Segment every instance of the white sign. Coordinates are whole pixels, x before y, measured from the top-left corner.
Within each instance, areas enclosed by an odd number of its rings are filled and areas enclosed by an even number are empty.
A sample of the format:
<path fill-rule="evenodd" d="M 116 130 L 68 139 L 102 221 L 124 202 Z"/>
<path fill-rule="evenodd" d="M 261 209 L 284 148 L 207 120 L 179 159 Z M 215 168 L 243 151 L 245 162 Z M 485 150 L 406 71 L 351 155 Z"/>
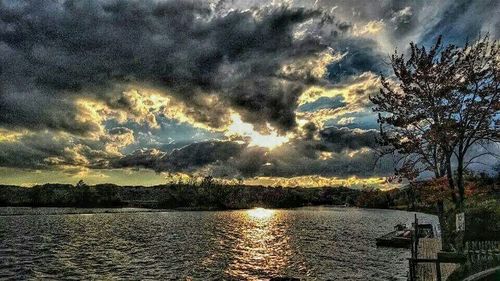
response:
<path fill-rule="evenodd" d="M 456 230 L 457 232 L 461 231 L 465 231 L 465 215 L 463 212 L 461 213 L 456 214 Z"/>

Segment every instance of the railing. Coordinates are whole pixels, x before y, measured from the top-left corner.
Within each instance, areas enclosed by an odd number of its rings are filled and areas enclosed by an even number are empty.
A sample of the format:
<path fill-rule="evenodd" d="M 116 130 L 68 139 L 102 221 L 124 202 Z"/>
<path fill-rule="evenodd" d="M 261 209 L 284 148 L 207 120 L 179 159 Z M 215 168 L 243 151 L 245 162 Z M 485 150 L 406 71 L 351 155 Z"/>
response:
<path fill-rule="evenodd" d="M 461 251 L 462 259 L 460 266 L 453 274 L 453 280 L 498 280 L 500 275 L 500 271 L 498 271 L 500 263 L 500 241 L 466 241 L 464 245 L 462 253 Z M 485 278 L 491 274 L 496 275 L 497 279 Z"/>
<path fill-rule="evenodd" d="M 409 258 L 409 280 L 412 281 L 421 280 L 425 276 L 418 276 L 421 271 L 417 270 L 418 263 L 433 263 L 435 266 L 435 275 L 426 275 L 426 279 L 432 276 L 432 280 L 442 281 L 441 263 L 461 263 L 461 271 L 472 273 L 482 271 L 500 265 L 500 241 L 467 241 L 464 246 L 463 252 L 459 253 L 451 259 L 449 257 L 444 259 L 436 258 L 420 258 L 418 250 L 419 240 L 418 227 L 412 237 L 411 258 Z"/>
<path fill-rule="evenodd" d="M 492 266 L 500 265 L 500 241 L 467 241 L 465 244 L 464 254 L 465 254 L 467 260 L 466 262 L 468 266 L 477 270 L 482 270 Z"/>
<path fill-rule="evenodd" d="M 493 259 L 495 258 L 500 259 L 500 241 L 468 241 L 465 243 L 465 247 L 464 251 L 467 257 L 467 261 L 472 263 L 479 262 L 485 259 Z"/>

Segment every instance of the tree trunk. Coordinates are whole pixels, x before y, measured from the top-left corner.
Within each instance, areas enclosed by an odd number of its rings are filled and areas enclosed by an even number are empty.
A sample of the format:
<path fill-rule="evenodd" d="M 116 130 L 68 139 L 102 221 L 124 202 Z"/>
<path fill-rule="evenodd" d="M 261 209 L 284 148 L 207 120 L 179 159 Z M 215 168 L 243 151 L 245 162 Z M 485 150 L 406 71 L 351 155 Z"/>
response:
<path fill-rule="evenodd" d="M 437 212 L 440 226 L 441 230 L 442 248 L 443 251 L 451 251 L 450 245 L 451 245 L 450 237 L 449 233 L 449 229 L 445 215 L 444 209 L 444 205 L 443 200 L 438 200 L 436 207 L 437 207 Z"/>
<path fill-rule="evenodd" d="M 447 158 L 446 163 L 446 174 L 448 182 L 448 185 L 451 190 L 451 195 L 453 203 L 457 204 L 457 199 L 455 191 L 455 184 L 453 178 L 453 171 L 451 165 L 451 156 Z"/>
<path fill-rule="evenodd" d="M 464 198 L 465 197 L 464 182 L 464 158 L 462 153 L 459 153 L 459 154 L 457 158 L 458 163 L 457 164 L 457 183 L 458 195 L 459 195 L 458 199 L 458 203 L 460 210 L 463 206 Z"/>

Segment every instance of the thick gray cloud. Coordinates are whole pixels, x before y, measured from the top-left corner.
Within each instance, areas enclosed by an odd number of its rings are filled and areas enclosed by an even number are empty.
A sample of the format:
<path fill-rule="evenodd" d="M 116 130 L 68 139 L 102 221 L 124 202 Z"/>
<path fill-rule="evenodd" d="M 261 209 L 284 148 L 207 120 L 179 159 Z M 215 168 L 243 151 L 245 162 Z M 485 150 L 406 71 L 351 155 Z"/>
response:
<path fill-rule="evenodd" d="M 83 138 L 79 138 L 66 134 L 62 134 L 52 131 L 45 131 L 32 134 L 20 135 L 16 140 L 0 141 L 0 166 L 34 169 L 42 169 L 63 167 L 86 168 L 108 168 L 110 161 L 119 159 L 124 156 L 116 149 L 133 142 L 133 136 L 131 131 L 126 128 L 116 128 L 109 130 L 109 135 L 104 135 L 95 139 Z"/>
<path fill-rule="evenodd" d="M 0 166 L 24 168 L 42 168 L 48 165 L 44 160 L 49 157 L 62 155 L 64 152 L 65 143 L 58 142 L 53 136 L 46 134 L 43 135 L 26 137 L 17 142 L 0 142 Z"/>
<path fill-rule="evenodd" d="M 362 131 L 364 130 L 354 129 L 354 130 L 346 128 L 329 127 L 319 132 L 321 140 L 323 141 L 323 145 L 328 149 L 325 150 L 336 152 L 340 152 L 346 150 L 357 150 L 363 148 L 375 148 L 378 146 L 377 141 L 378 136 L 378 132 L 374 130 Z"/>
<path fill-rule="evenodd" d="M 166 171 L 188 171 L 193 168 L 197 168 L 219 161 L 225 161 L 231 158 L 239 155 L 244 146 L 244 145 L 236 142 L 226 141 L 208 141 L 206 142 L 194 143 L 179 149 L 174 150 L 162 161 L 158 164 L 158 169 Z"/>
<path fill-rule="evenodd" d="M 248 147 L 237 157 L 228 160 L 217 165 L 213 165 L 209 171 L 216 176 L 241 176 L 245 177 L 256 176 L 276 176 L 287 177 L 311 175 L 344 177 L 352 175 L 364 177 L 387 174 L 392 171 L 390 167 L 381 168 L 376 166 L 376 152 L 371 149 L 377 147 L 376 138 L 378 134 L 374 131 L 363 131 L 344 128 L 340 129 L 333 127 L 319 130 L 310 122 L 305 126 L 306 136 L 292 140 L 287 144 L 271 150 L 255 147 Z"/>
<path fill-rule="evenodd" d="M 84 135 L 90 132 L 98 130 L 99 125 L 91 120 L 84 120 L 78 119 L 79 112 L 71 99 L 42 94 L 36 90 L 29 92 L 12 92 L 0 90 L 0 126 L 7 128 L 25 128 L 35 130 L 49 129 L 69 132 L 81 135 Z"/>
<path fill-rule="evenodd" d="M 486 33 L 490 33 L 495 38 L 500 38 L 500 30 L 498 29 L 500 22 L 500 2 L 495 0 L 488 0 L 474 1 L 460 0 L 458 1 L 447 1 L 446 9 L 441 10 L 439 15 L 436 19 L 433 26 L 427 30 L 422 35 L 422 42 L 428 43 L 434 40 L 437 36 L 441 35 L 445 36 L 445 40 L 456 44 L 463 45 L 468 41 L 473 40 Z"/>
<path fill-rule="evenodd" d="M 388 169 L 382 171 L 376 169 L 375 163 L 376 157 L 375 152 L 371 149 L 377 147 L 376 138 L 378 134 L 374 131 L 364 131 L 333 127 L 319 130 L 311 123 L 304 126 L 309 137 L 295 139 L 284 145 L 272 150 L 231 141 L 210 141 L 194 143 L 170 152 L 164 152 L 157 150 L 141 150 L 126 156 L 114 162 L 114 167 L 140 167 L 152 169 L 161 172 L 183 172 L 204 171 L 208 174 L 219 177 L 285 176 L 284 177 L 307 175 L 338 176 L 346 176 L 354 174 L 361 176 L 371 176 L 378 172 L 388 173 Z M 327 153 L 328 157 L 323 157 L 323 153 Z"/>
<path fill-rule="evenodd" d="M 155 149 L 140 149 L 142 150 L 137 150 L 132 153 L 127 155 L 124 157 L 113 162 L 111 166 L 115 168 L 144 168 L 156 170 L 158 171 L 158 164 L 166 155 L 165 153 Z"/>
<path fill-rule="evenodd" d="M 308 34 L 302 38 L 294 38 L 294 27 L 311 19 L 316 19 L 320 25 L 324 22 L 322 13 L 317 10 L 280 7 L 245 10 L 235 10 L 218 15 L 205 1 L 139 1 L 125 0 L 103 1 L 67 1 L 21 1 L 0 3 L 0 48 L 10 55 L 0 57 L 4 72 L 0 77 L 6 89 L 15 97 L 2 95 L 3 108 L 20 113 L 21 118 L 13 122 L 12 118 L 0 119 L 0 124 L 27 126 L 33 122 L 54 129 L 71 129 L 53 118 L 16 102 L 28 96 L 24 91 L 15 90 L 25 83 L 47 97 L 42 102 L 50 106 L 44 109 L 69 114 L 60 118 L 70 122 L 75 120 L 71 114 L 60 110 L 61 100 L 69 99 L 68 94 L 86 92 L 106 101 L 112 107 L 127 108 L 126 100 L 113 98 L 112 91 L 120 91 L 120 85 L 135 83 L 146 84 L 166 90 L 192 107 L 194 112 L 210 112 L 200 95 L 215 94 L 220 98 L 220 108 L 230 106 L 241 112 L 243 119 L 261 126 L 268 122 L 284 130 L 292 129 L 295 125 L 294 103 L 306 84 L 314 81 L 311 75 L 305 75 L 302 81 L 293 75 L 293 81 L 279 72 L 283 64 L 311 56 L 325 50 L 326 46 L 317 34 Z M 223 126 L 222 114 L 214 115 L 200 113 L 193 117 L 213 127 Z"/>
<path fill-rule="evenodd" d="M 73 96 L 67 96 L 68 92 L 81 94 L 82 89 L 107 101 L 110 106 L 127 109 L 127 101 L 113 96 L 112 91 L 120 91 L 119 85 L 130 83 L 148 83 L 172 92 L 192 107 L 194 118 L 213 127 L 223 126 L 225 108 L 232 107 L 240 112 L 244 120 L 254 123 L 261 129 L 267 121 L 283 130 L 290 130 L 296 126 L 294 118 L 295 102 L 305 84 L 314 82 L 315 77 L 277 74 L 282 64 L 312 56 L 330 46 L 337 52 L 348 53 L 343 59 L 329 66 L 329 78 L 335 83 L 345 76 L 356 75 L 366 71 L 385 72 L 384 57 L 387 51 L 382 45 L 407 45 L 408 40 L 429 41 L 442 32 L 451 40 L 460 40 L 488 30 L 497 36 L 499 20 L 494 15 L 500 10 L 497 1 L 439 1 L 433 0 L 409 1 L 291 1 L 290 7 L 267 6 L 268 1 L 220 1 L 215 8 L 206 1 L 134 1 L 130 0 L 88 1 L 37 1 L 3 1 L 0 5 L 0 43 L 2 72 L 0 79 L 4 92 L 0 93 L 1 125 L 7 127 L 47 128 L 81 133 L 92 128 L 92 124 L 81 123 L 74 115 Z M 369 21 L 380 21 L 384 23 L 388 42 L 381 44 L 377 39 L 351 36 L 354 27 L 361 27 Z M 215 93 L 221 98 L 216 115 L 198 95 Z M 293 31 L 312 19 L 315 23 L 306 28 L 305 36 L 297 38 Z M 33 100 L 32 104 L 21 105 L 19 100 Z M 326 22 L 331 35 L 321 31 Z"/>
<path fill-rule="evenodd" d="M 323 175 L 328 176 L 369 176 L 386 174 L 390 168 L 374 169 L 376 132 L 352 128 L 372 129 L 377 127 L 366 93 L 377 88 L 374 84 L 349 90 L 349 96 L 323 97 L 297 108 L 297 99 L 311 86 L 342 91 L 370 76 L 362 73 L 390 74 L 387 54 L 398 48 L 403 54 L 410 41 L 428 44 L 442 33 L 446 42 L 461 43 L 489 30 L 494 38 L 500 37 L 499 1 L 382 0 L 320 1 L 298 0 L 287 1 L 286 7 L 267 0 L 198 1 L 152 0 L 24 1 L 0 0 L 0 131 L 22 133 L 15 141 L 0 140 L 0 166 L 40 169 L 61 166 L 97 168 L 143 167 L 157 171 L 202 172 L 224 177 Z M 230 110 L 239 113 L 243 121 L 251 123 L 263 133 L 269 124 L 282 133 L 296 133 L 290 142 L 271 150 L 235 141 L 216 141 L 225 138 L 224 132 L 211 132 L 202 128 L 222 128 L 228 124 Z M 154 113 L 141 97 L 148 88 L 170 96 L 176 101 L 158 108 Z M 298 129 L 295 113 L 312 115 L 321 109 L 342 111 L 319 125 L 315 119 Z M 81 99 L 96 101 L 114 110 L 126 112 L 132 119 L 121 121 L 114 115 L 76 104 Z M 313 66 L 324 66 L 316 59 L 325 52 L 336 56 L 322 77 Z M 174 114 L 168 116 L 169 105 L 174 112 L 190 116 L 187 120 L 207 125 L 198 127 L 176 123 Z M 123 94 L 135 86 L 139 88 L 134 95 Z"/>
<path fill-rule="evenodd" d="M 140 167 L 152 169 L 159 172 L 163 171 L 176 172 L 191 172 L 206 165 L 221 161 L 225 161 L 231 158 L 239 155 L 246 145 L 237 142 L 229 141 L 207 141 L 203 142 L 193 143 L 178 149 L 175 149 L 168 153 L 154 149 L 144 150 L 139 150 L 120 159 L 111 164 L 116 168 L 129 167 Z"/>
<path fill-rule="evenodd" d="M 344 38 L 336 41 L 334 45 L 336 50 L 345 54 L 343 58 L 337 62 L 333 63 L 328 66 L 328 77 L 331 81 L 336 82 L 344 81 L 347 78 L 370 71 L 377 74 L 384 74 L 388 72 L 387 61 L 387 55 L 380 48 L 377 41 L 367 38 Z"/>

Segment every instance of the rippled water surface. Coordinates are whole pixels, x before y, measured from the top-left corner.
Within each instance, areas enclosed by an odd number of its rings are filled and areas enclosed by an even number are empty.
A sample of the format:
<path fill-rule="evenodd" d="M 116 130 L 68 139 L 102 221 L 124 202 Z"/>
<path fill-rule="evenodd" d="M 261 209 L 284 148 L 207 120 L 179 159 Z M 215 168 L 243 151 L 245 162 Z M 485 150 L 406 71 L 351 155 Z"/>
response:
<path fill-rule="evenodd" d="M 350 208 L 307 208 L 292 210 L 274 210 L 258 209 L 235 211 L 195 212 L 139 212 L 132 210 L 99 210 L 84 210 L 85 214 L 74 214 L 83 211 L 76 209 L 52 209 L 0 208 L 0 279 L 25 280 L 55 279 L 63 280 L 267 280 L 273 276 L 291 276 L 307 280 L 405 280 L 408 251 L 403 249 L 376 248 L 374 238 L 391 230 L 394 224 L 411 220 L 413 213 L 387 210 L 369 210 Z M 431 220 L 436 221 L 435 217 L 419 214 Z"/>

